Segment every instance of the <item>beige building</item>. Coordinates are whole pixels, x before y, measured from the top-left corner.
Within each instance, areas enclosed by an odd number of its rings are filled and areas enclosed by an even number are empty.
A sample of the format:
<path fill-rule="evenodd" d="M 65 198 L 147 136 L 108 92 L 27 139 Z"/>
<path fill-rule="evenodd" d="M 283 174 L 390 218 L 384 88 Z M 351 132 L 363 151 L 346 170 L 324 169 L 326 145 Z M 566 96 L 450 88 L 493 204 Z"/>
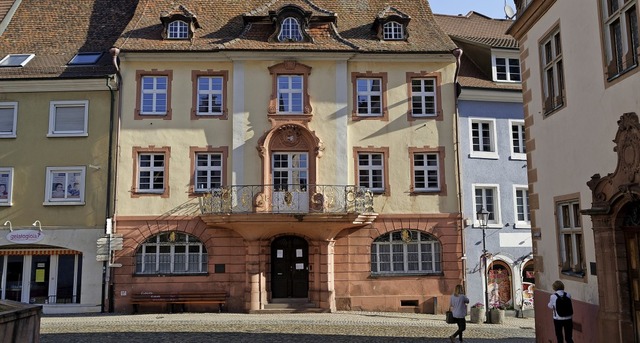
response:
<path fill-rule="evenodd" d="M 638 144 L 638 90 L 640 86 L 638 75 L 638 2 L 634 0 L 616 0 L 581 2 L 535 0 L 531 1 L 516 1 L 517 19 L 509 31 L 519 42 L 522 62 L 524 105 L 527 145 L 527 163 L 531 201 L 533 246 L 536 275 L 536 333 L 538 343 L 554 339 L 551 311 L 547 306 L 554 280 L 562 280 L 573 299 L 575 342 L 637 342 L 640 338 L 640 299 L 638 265 L 639 256 L 638 237 L 638 174 L 640 158 Z"/>
<path fill-rule="evenodd" d="M 111 141 L 110 127 L 114 126 L 116 88 L 112 60 L 107 51 L 120 33 L 107 14 L 126 13 L 126 7 L 119 3 L 96 2 L 93 6 L 77 6 L 75 1 L 3 1 L 0 26 L 0 226 L 0 299 L 42 304 L 44 313 L 98 312 L 102 310 L 103 262 L 97 260 L 96 242 L 105 232 L 106 220 L 113 208 L 109 200 Z M 87 39 L 87 31 L 101 38 L 97 40 Z M 69 7 L 74 9 L 73 17 L 67 16 Z M 106 14 L 97 19 L 95 13 Z"/>
<path fill-rule="evenodd" d="M 269 310 L 276 302 L 293 307 L 303 305 L 318 311 L 371 310 L 442 312 L 455 285 L 463 280 L 461 222 L 454 140 L 455 45 L 437 26 L 426 1 L 396 1 L 392 8 L 383 1 L 369 1 L 356 7 L 337 1 L 246 1 L 226 4 L 224 11 L 203 1 L 184 1 L 181 5 L 165 0 L 140 4 L 116 45 L 120 50 L 121 102 L 114 231 L 124 236 L 124 249 L 116 253 L 112 279 L 114 311 L 132 311 L 132 297 L 141 294 L 216 291 L 227 292 L 226 310 L 237 312 Z M 160 309 L 152 304 L 141 304 L 141 311 Z"/>

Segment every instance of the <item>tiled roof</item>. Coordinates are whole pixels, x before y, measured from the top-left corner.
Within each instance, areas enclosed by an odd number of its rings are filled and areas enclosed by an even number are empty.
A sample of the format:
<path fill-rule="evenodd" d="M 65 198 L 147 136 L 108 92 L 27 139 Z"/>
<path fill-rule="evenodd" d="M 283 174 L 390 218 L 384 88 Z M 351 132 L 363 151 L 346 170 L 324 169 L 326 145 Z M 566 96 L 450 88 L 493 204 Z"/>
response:
<path fill-rule="evenodd" d="M 380 42 L 373 30 L 373 24 L 379 14 L 389 9 L 388 1 L 384 0 L 187 0 L 140 0 L 134 16 L 116 45 L 124 51 L 206 51 L 226 50 L 247 51 L 350 51 L 373 52 L 426 53 L 447 53 L 455 48 L 454 42 L 436 25 L 427 1 L 421 0 L 395 0 L 392 6 L 396 14 L 402 13 L 411 18 L 408 28 L 408 37 L 406 41 Z M 270 11 L 276 11 L 286 5 L 294 5 L 312 13 L 312 24 L 314 17 L 337 17 L 335 25 L 329 21 L 320 22 L 310 25 L 309 35 L 313 38 L 313 43 L 269 43 L 268 38 L 274 33 L 274 26 L 267 22 L 252 22 L 244 24 L 247 16 L 267 16 Z M 201 29 L 195 31 L 193 40 L 163 40 L 161 34 L 163 28 L 159 19 L 161 13 L 170 10 L 181 3 L 197 16 Z"/>
<path fill-rule="evenodd" d="M 511 36 L 505 33 L 514 21 L 506 19 L 493 19 L 472 11 L 465 16 L 457 15 L 459 16 L 435 14 L 436 20 L 443 30 L 452 37 L 496 48 L 501 48 L 518 49 L 517 41 Z"/>
<path fill-rule="evenodd" d="M 490 18 L 472 11 L 465 16 L 460 15 L 456 16 L 436 14 L 434 16 L 437 22 L 445 32 L 449 34 L 454 41 L 460 41 L 471 44 L 483 46 L 487 54 L 479 54 L 477 53 L 473 56 L 463 53 L 459 74 L 458 81 L 463 87 L 474 88 L 502 90 L 512 90 L 517 91 L 522 89 L 521 83 L 501 82 L 494 82 L 491 73 L 490 48 L 501 48 L 518 49 L 517 41 L 512 37 L 505 34 L 506 30 L 514 22 L 510 20 L 494 19 Z M 487 59 L 481 65 L 485 66 L 484 68 L 480 67 L 474 59 Z"/>
<path fill-rule="evenodd" d="M 115 72 L 108 51 L 113 45 L 126 25 L 136 5 L 135 0 L 23 0 L 22 1 L 6 30 L 0 37 L 0 59 L 9 54 L 35 54 L 34 58 L 24 67 L 0 67 L 0 79 L 50 78 L 59 77 L 68 78 L 91 77 L 99 77 Z M 78 52 L 105 52 L 97 64 L 92 66 L 67 66 L 68 61 Z"/>

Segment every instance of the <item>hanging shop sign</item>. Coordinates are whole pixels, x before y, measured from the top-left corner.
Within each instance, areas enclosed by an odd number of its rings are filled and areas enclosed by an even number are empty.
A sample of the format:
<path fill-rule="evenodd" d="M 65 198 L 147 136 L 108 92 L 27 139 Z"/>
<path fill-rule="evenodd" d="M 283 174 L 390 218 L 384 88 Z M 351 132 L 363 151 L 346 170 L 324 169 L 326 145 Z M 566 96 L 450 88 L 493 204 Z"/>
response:
<path fill-rule="evenodd" d="M 44 232 L 37 230 L 32 230 L 26 229 L 28 230 L 17 230 L 9 232 L 6 237 L 8 241 L 18 244 L 29 244 L 36 243 L 40 241 L 44 238 Z"/>

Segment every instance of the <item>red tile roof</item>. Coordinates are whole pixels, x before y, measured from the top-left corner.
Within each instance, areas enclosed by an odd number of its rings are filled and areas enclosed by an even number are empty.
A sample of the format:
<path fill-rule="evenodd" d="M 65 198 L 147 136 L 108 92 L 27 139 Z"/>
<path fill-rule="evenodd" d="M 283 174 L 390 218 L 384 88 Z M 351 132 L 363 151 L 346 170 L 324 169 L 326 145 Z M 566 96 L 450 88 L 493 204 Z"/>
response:
<path fill-rule="evenodd" d="M 518 45 L 515 39 L 505 33 L 513 21 L 504 19 L 493 19 L 472 11 L 465 16 L 459 15 L 458 16 L 434 14 L 436 21 L 451 38 L 462 45 L 469 44 L 482 46 L 486 53 L 482 55 L 475 53 L 472 57 L 471 52 L 467 54 L 463 53 L 458 81 L 463 87 L 487 89 L 521 91 L 521 83 L 499 82 L 493 81 L 490 58 L 491 48 L 496 48 L 518 50 Z M 483 63 L 473 60 L 483 58 L 487 60 Z"/>
<path fill-rule="evenodd" d="M 514 21 L 506 19 L 493 19 L 476 12 L 471 11 L 466 16 L 458 15 L 459 16 L 435 14 L 435 19 L 445 32 L 453 38 L 461 39 L 496 48 L 505 48 L 518 49 L 518 42 L 511 36 L 505 33 Z"/>
<path fill-rule="evenodd" d="M 447 53 L 456 47 L 448 36 L 437 26 L 427 2 L 423 0 L 395 0 L 391 10 L 386 0 L 251 0 L 223 1 L 201 0 L 183 0 L 179 3 L 187 7 L 197 16 L 202 29 L 196 31 L 193 40 L 162 40 L 161 33 L 163 28 L 159 19 L 161 13 L 171 10 L 178 2 L 170 0 L 140 0 L 136 12 L 117 45 L 124 51 L 214 51 L 219 50 L 270 51 L 349 51 L 372 52 L 413 53 Z M 312 13 L 312 16 L 337 16 L 336 24 L 324 23 L 316 25 L 311 25 L 309 34 L 314 38 L 314 43 L 271 43 L 266 39 L 274 33 L 274 24 L 248 23 L 245 27 L 243 19 L 249 16 L 266 16 L 271 11 L 276 11 L 286 5 L 294 5 Z M 380 41 L 372 28 L 376 17 L 386 11 L 405 14 L 411 18 L 408 28 L 408 39 L 404 41 Z"/>
<path fill-rule="evenodd" d="M 51 78 L 58 77 L 67 78 L 90 77 L 100 77 L 115 72 L 108 52 L 122 32 L 135 8 L 137 2 L 133 0 L 23 0 L 18 8 L 5 31 L 0 37 L 0 60 L 8 54 L 35 54 L 34 58 L 24 67 L 0 67 L 0 79 Z M 98 64 L 91 66 L 67 66 L 68 61 L 78 52 L 105 52 Z"/>

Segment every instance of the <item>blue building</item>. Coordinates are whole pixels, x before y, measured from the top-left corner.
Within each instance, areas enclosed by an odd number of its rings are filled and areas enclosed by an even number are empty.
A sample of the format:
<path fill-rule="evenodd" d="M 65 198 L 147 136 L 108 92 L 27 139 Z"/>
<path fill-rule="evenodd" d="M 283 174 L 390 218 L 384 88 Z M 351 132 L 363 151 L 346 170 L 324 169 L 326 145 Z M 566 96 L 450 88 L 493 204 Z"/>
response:
<path fill-rule="evenodd" d="M 534 274 L 526 160 L 526 135 L 523 111 L 519 54 L 517 42 L 505 34 L 512 20 L 492 19 L 472 11 L 465 16 L 436 15 L 437 22 L 462 50 L 458 81 L 462 89 L 458 101 L 458 130 L 461 204 L 464 221 L 464 262 L 466 290 L 472 304 L 489 302 L 489 308 L 498 307 L 521 309 L 533 309 Z M 486 211 L 488 219 L 484 228 L 478 218 L 478 212 Z"/>

